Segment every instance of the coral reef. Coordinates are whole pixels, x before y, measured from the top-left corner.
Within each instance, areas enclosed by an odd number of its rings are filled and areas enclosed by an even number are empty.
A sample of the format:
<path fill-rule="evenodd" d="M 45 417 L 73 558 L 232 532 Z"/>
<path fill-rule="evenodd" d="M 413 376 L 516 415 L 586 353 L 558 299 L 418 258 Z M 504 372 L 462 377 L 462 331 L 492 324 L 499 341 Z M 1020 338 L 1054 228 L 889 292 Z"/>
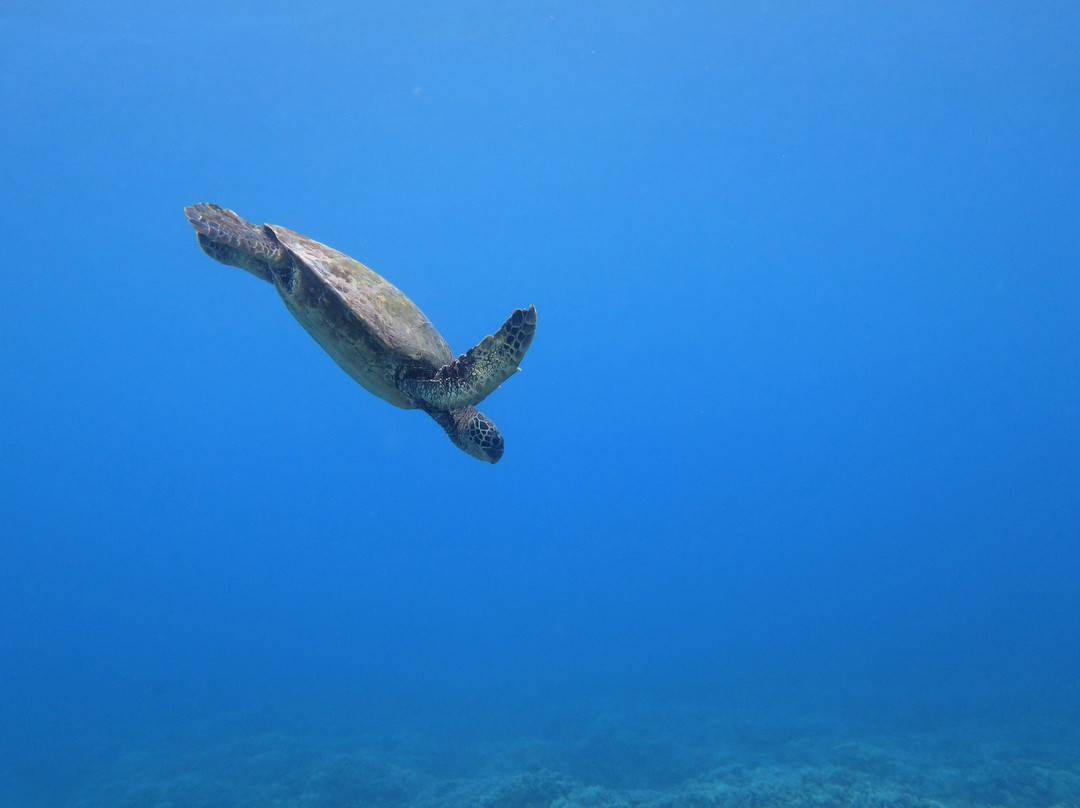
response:
<path fill-rule="evenodd" d="M 280 735 L 257 736 L 193 748 L 162 744 L 121 755 L 68 803 L 68 808 L 266 808 L 652 808 L 1005 808 L 1073 808 L 1080 805 L 1080 733 L 1059 733 L 1040 739 L 1025 733 L 979 727 L 960 733 L 875 731 L 798 720 L 765 722 L 760 726 L 702 715 L 673 721 L 607 717 L 578 728 L 574 738 L 482 738 L 466 743 L 412 736 L 408 740 L 343 748 L 342 742 Z"/>

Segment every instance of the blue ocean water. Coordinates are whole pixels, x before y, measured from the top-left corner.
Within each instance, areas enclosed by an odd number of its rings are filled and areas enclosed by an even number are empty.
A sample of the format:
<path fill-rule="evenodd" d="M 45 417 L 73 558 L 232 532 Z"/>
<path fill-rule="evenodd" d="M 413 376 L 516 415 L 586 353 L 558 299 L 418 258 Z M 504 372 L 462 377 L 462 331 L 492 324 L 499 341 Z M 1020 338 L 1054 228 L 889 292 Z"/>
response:
<path fill-rule="evenodd" d="M 391 806 L 1080 805 L 1080 10 L 1073 2 L 519 2 L 100 4 L 7 1 L 0 10 L 0 198 L 5 254 L 0 366 L 0 806 Z M 483 404 L 507 440 L 499 465 L 479 463 L 455 448 L 429 418 L 382 403 L 340 372 L 261 281 L 202 254 L 182 208 L 204 200 L 301 232 L 358 258 L 410 294 L 459 353 L 494 331 L 516 306 L 537 305 L 538 333 L 520 372 Z"/>

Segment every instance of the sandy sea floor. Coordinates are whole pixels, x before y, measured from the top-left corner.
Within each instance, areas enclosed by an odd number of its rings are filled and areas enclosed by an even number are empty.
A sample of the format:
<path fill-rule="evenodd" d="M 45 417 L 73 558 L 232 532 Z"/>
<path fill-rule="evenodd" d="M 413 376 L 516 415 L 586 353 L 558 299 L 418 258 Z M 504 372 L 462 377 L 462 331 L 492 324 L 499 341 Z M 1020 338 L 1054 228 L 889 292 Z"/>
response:
<path fill-rule="evenodd" d="M 66 808 L 354 808 L 384 806 L 396 808 L 547 808 L 719 808 L 785 806 L 956 806 L 1008 806 L 1012 808 L 1078 808 L 1080 804 L 1080 730 L 1074 721 L 1047 715 L 1011 721 L 977 717 L 882 721 L 799 714 L 733 717 L 729 712 L 684 706 L 658 709 L 606 711 L 564 709 L 563 715 L 530 732 L 464 731 L 448 727 L 432 732 L 401 730 L 383 736 L 270 731 L 247 732 L 207 727 L 149 742 L 120 741 L 100 750 L 63 797 Z"/>

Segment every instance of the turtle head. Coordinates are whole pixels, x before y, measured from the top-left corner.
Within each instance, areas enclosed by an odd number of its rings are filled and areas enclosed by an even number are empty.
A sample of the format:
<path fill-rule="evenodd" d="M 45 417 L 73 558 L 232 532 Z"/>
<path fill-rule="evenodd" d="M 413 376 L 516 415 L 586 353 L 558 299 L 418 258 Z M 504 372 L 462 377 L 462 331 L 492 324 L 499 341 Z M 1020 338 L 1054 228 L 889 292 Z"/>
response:
<path fill-rule="evenodd" d="M 501 458 L 504 448 L 503 439 L 500 432 L 491 420 L 473 407 L 469 406 L 451 410 L 429 410 L 429 414 L 444 428 L 453 443 L 468 454 L 485 462 L 496 463 Z"/>

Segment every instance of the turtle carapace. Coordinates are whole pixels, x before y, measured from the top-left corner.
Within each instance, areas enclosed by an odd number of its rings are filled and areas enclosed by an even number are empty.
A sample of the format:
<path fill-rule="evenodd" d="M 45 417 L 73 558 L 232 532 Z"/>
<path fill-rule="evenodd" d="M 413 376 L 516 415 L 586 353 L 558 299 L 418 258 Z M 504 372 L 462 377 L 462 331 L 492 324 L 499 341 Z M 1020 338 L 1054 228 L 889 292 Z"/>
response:
<path fill-rule="evenodd" d="M 275 286 L 290 312 L 308 332 L 351 377 L 369 391 L 398 407 L 422 409 L 444 428 L 454 444 L 475 458 L 494 463 L 503 455 L 503 439 L 493 422 L 474 407 L 514 373 L 534 338 L 537 319 L 535 307 L 515 310 L 495 334 L 489 336 L 457 358 L 429 320 L 407 296 L 375 272 L 344 254 L 276 224 L 257 225 L 218 205 L 202 202 L 184 209 L 204 252 L 220 262 L 240 267 Z"/>

